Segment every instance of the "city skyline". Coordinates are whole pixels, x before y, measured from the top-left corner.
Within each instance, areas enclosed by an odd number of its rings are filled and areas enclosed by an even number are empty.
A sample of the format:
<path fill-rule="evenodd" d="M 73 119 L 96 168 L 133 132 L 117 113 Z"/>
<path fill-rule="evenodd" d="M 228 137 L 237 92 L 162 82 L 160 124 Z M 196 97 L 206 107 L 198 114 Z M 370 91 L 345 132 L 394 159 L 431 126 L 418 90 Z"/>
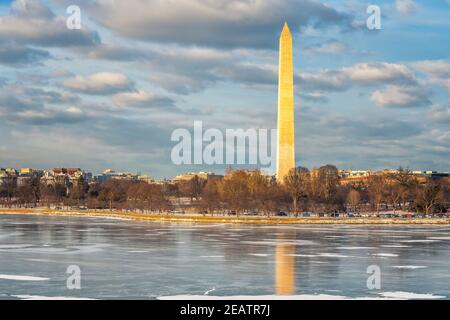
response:
<path fill-rule="evenodd" d="M 420 170 L 449 171 L 450 145 L 449 77 L 450 27 L 447 17 L 450 7 L 446 1 L 407 1 L 379 1 L 382 14 L 382 30 L 370 31 L 365 26 L 366 4 L 360 1 L 345 2 L 329 1 L 327 7 L 320 1 L 287 0 L 281 6 L 278 1 L 244 2 L 237 6 L 235 1 L 200 2 L 183 0 L 175 7 L 151 1 L 128 1 L 112 10 L 108 1 L 86 3 L 82 1 L 3 1 L 0 5 L 0 159 L 0 167 L 47 168 L 73 166 L 99 172 L 110 167 L 120 171 L 142 172 L 157 178 L 170 177 L 189 171 L 223 172 L 227 166 L 176 166 L 170 163 L 170 133 L 176 128 L 191 128 L 194 120 L 202 120 L 206 126 L 217 128 L 276 128 L 278 41 L 280 27 L 287 19 L 294 38 L 294 64 L 296 119 L 297 165 L 311 168 L 329 163 L 341 168 L 375 169 L 396 168 L 401 165 Z M 82 30 L 68 30 L 65 25 L 66 9 L 69 4 L 79 5 L 82 13 Z M 165 12 L 155 19 L 153 12 Z M 140 17 L 131 21 L 127 16 Z M 194 18 L 186 19 L 190 12 Z"/>
<path fill-rule="evenodd" d="M 108 168 L 95 172 L 87 168 L 69 167 L 38 168 L 20 167 L 14 167 L 4 168 L 0 166 L 0 185 L 2 177 L 22 177 L 41 176 L 59 174 L 76 177 L 80 175 L 86 176 L 89 181 L 95 180 L 99 182 L 103 182 L 113 177 L 122 178 L 132 180 L 139 180 L 148 182 L 181 181 L 189 180 L 196 176 L 201 179 L 208 180 L 208 177 L 213 177 L 222 178 L 228 173 L 224 172 L 200 171 L 184 172 L 176 175 L 159 178 L 141 172 L 123 171 L 118 171 Z M 450 172 L 441 172 L 433 170 L 420 170 L 402 167 L 401 169 L 385 168 L 381 170 L 363 169 L 348 169 L 337 168 L 340 178 L 344 181 L 348 179 L 348 181 L 355 178 L 367 177 L 373 174 L 396 173 L 402 170 L 405 172 L 410 172 L 412 175 L 417 176 L 440 178 L 450 176 Z M 307 168 L 312 171 L 320 169 L 318 167 Z M 277 175 L 268 175 L 275 178 Z M 247 172 L 254 172 L 254 170 L 250 170 Z M 262 170 L 261 174 L 266 175 Z"/>

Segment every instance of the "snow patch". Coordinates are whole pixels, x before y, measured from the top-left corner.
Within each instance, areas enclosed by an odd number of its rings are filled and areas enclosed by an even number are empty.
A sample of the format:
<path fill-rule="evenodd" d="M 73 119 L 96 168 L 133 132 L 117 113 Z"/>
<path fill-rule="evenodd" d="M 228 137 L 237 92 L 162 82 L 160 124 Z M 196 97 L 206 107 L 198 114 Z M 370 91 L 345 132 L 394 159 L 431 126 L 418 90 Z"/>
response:
<path fill-rule="evenodd" d="M 253 253 L 251 253 L 248 255 L 260 257 L 266 257 L 271 255 L 269 254 L 254 253 Z"/>
<path fill-rule="evenodd" d="M 45 296 L 33 295 L 14 295 L 12 296 L 23 300 L 97 300 L 95 299 L 88 298 L 72 297 L 57 296 L 53 297 Z"/>
<path fill-rule="evenodd" d="M 396 291 L 398 292 L 385 292 L 379 293 L 379 295 L 386 298 L 397 299 L 404 299 L 408 300 L 413 299 L 418 299 L 422 300 L 427 299 L 443 299 L 447 298 L 445 296 L 441 296 L 428 293 L 429 294 L 422 294 L 406 292 Z"/>
<path fill-rule="evenodd" d="M 422 240 L 399 240 L 399 242 L 406 243 L 432 243 L 437 242 L 440 240 L 424 239 Z"/>
<path fill-rule="evenodd" d="M 343 255 L 339 254 L 331 253 L 320 253 L 317 255 L 321 257 L 334 258 L 349 258 L 350 256 Z"/>
<path fill-rule="evenodd" d="M 444 236 L 440 237 L 428 237 L 428 239 L 435 240 L 450 240 L 450 236 Z"/>
<path fill-rule="evenodd" d="M 317 255 L 309 254 L 287 254 L 287 256 L 300 257 L 306 257 L 310 258 L 317 257 Z"/>
<path fill-rule="evenodd" d="M 45 281 L 51 279 L 49 278 L 39 277 L 20 275 L 12 275 L 0 274 L 0 279 L 7 280 L 26 281 Z"/>
<path fill-rule="evenodd" d="M 398 257 L 398 254 L 388 253 L 376 253 L 371 255 L 374 255 L 372 256 L 388 257 Z"/>
<path fill-rule="evenodd" d="M 198 295 L 183 295 L 165 296 L 157 297 L 158 300 L 343 300 L 348 298 L 344 296 L 323 294 L 303 294 L 301 295 L 267 295 L 249 296 L 245 295 L 227 296 L 220 296 Z"/>
<path fill-rule="evenodd" d="M 422 269 L 429 268 L 426 266 L 417 266 L 412 265 L 408 266 L 392 266 L 393 268 L 400 269 L 405 269 L 409 270 Z"/>
<path fill-rule="evenodd" d="M 338 247 L 338 249 L 347 250 L 361 250 L 376 249 L 376 247 L 365 247 L 361 246 L 361 247 L 356 246 L 352 247 L 351 246 L 347 247 Z"/>
<path fill-rule="evenodd" d="M 389 248 L 408 248 L 411 246 L 401 245 L 383 245 L 380 247 Z"/>

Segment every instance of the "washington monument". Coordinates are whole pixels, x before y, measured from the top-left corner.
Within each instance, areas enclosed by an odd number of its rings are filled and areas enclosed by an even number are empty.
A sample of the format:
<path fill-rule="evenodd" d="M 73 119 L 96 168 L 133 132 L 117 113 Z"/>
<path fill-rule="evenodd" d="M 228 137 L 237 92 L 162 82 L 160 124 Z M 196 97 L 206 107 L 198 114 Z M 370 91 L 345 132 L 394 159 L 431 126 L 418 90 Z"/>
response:
<path fill-rule="evenodd" d="M 293 71 L 292 48 L 292 37 L 287 23 L 285 23 L 280 37 L 279 62 L 279 80 L 278 103 L 278 121 L 277 154 L 277 169 L 276 173 L 277 181 L 283 183 L 284 178 L 292 168 L 295 168 L 295 152 L 294 129 L 294 90 Z"/>

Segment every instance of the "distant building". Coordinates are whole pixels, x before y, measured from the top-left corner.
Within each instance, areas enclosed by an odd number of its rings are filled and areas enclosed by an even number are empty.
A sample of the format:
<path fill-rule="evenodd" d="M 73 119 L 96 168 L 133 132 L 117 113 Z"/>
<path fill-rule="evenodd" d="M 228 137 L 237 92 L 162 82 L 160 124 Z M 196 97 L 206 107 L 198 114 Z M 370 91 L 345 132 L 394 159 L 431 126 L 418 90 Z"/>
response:
<path fill-rule="evenodd" d="M 173 180 L 165 179 L 160 179 L 158 180 L 153 180 L 152 183 L 153 184 L 165 186 L 163 185 L 174 185 L 174 181 Z"/>
<path fill-rule="evenodd" d="M 21 168 L 19 172 L 21 175 L 32 174 L 35 170 L 31 168 Z"/>
<path fill-rule="evenodd" d="M 100 174 L 95 176 L 95 180 L 100 183 L 103 183 L 112 180 L 119 180 L 134 181 L 138 181 L 139 176 L 140 175 L 126 172 L 115 172 L 115 171 L 111 169 L 107 169 L 102 173 Z"/>
<path fill-rule="evenodd" d="M 12 183 L 12 185 L 15 185 L 17 183 L 18 171 L 12 168 L 0 168 L 0 186 L 8 183 Z"/>
<path fill-rule="evenodd" d="M 25 185 L 29 183 L 31 179 L 35 178 L 39 179 L 43 176 L 43 171 L 41 170 L 37 170 L 30 168 L 21 168 L 18 175 L 17 180 L 17 186 L 20 186 Z"/>
<path fill-rule="evenodd" d="M 179 175 L 172 179 L 174 183 L 186 181 L 190 181 L 191 180 L 196 176 L 201 179 L 206 180 L 210 180 L 221 179 L 225 176 L 209 172 L 192 172 L 180 175 Z"/>
<path fill-rule="evenodd" d="M 7 174 L 14 175 L 18 175 L 18 171 L 16 169 L 12 168 L 6 168 L 5 171 Z"/>
<path fill-rule="evenodd" d="M 339 170 L 339 173 L 340 177 L 345 179 L 348 178 L 357 178 L 366 177 L 370 175 L 371 171 L 363 170 Z"/>
<path fill-rule="evenodd" d="M 450 174 L 448 173 L 439 172 L 435 171 L 413 171 L 412 174 L 419 176 L 430 178 L 437 178 L 437 179 L 441 178 L 445 178 L 450 176 Z"/>
<path fill-rule="evenodd" d="M 144 175 L 138 175 L 137 179 L 140 181 L 145 182 L 149 184 L 153 183 L 154 181 L 150 176 Z"/>
<path fill-rule="evenodd" d="M 339 174 L 341 179 L 341 183 L 346 184 L 352 182 L 362 181 L 366 180 L 369 176 L 373 175 L 390 174 L 394 174 L 400 172 L 397 170 L 384 169 L 380 171 L 362 170 L 339 170 Z M 434 179 L 438 179 L 450 177 L 449 173 L 442 173 L 435 171 L 411 171 L 411 174 L 424 181 L 428 178 Z"/>
<path fill-rule="evenodd" d="M 339 175 L 341 179 L 341 184 L 345 184 L 363 181 L 367 180 L 370 175 L 374 174 L 374 172 L 369 170 L 339 170 Z"/>
<path fill-rule="evenodd" d="M 81 179 L 85 183 L 89 183 L 92 178 L 92 174 L 86 172 L 79 168 L 55 168 L 51 170 L 44 170 L 41 176 L 41 182 L 45 184 L 50 185 L 60 184 L 68 187 L 72 185 L 77 185 Z"/>

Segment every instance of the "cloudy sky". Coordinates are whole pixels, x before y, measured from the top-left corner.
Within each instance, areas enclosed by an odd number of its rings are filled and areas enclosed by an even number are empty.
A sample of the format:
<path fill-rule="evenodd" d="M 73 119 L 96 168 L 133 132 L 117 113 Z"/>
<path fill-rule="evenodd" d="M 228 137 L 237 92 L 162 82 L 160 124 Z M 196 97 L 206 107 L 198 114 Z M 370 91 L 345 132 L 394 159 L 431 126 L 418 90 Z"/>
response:
<path fill-rule="evenodd" d="M 182 172 L 194 170 L 222 171 L 224 167 L 176 166 L 171 163 L 170 154 L 174 143 L 170 141 L 171 132 L 178 127 L 192 130 L 194 121 L 203 121 L 205 128 L 276 128 L 277 92 L 278 37 L 284 21 L 288 21 L 294 37 L 297 163 L 310 168 L 329 163 L 344 169 L 395 168 L 401 165 L 416 169 L 450 170 L 450 0 L 341 1 L 295 0 L 42 0 L 0 0 L 0 167 L 34 167 L 75 166 L 98 172 L 106 168 L 145 173 L 155 177 L 170 177 Z M 71 30 L 66 27 L 67 7 L 73 4 L 80 6 L 82 30 Z M 381 30 L 368 30 L 366 9 L 370 3 L 381 7 Z"/>

